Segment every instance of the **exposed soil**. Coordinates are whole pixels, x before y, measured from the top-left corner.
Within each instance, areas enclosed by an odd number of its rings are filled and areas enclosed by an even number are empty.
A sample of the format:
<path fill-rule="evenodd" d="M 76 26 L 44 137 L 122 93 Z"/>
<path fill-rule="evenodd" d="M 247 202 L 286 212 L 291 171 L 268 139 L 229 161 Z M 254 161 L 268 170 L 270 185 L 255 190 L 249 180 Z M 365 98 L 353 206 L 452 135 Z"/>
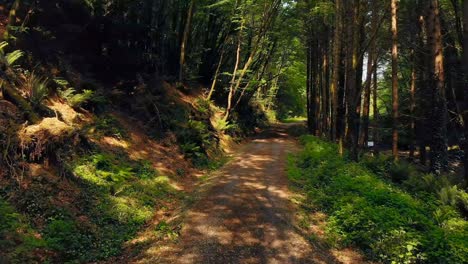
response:
<path fill-rule="evenodd" d="M 218 176 L 213 178 L 211 187 L 184 216 L 179 238 L 176 242 L 164 243 L 151 243 L 142 248 L 138 256 L 121 259 L 113 262 L 132 263 L 342 263 L 340 262 L 357 263 L 361 260 L 352 257 L 342 258 L 317 243 L 310 241 L 305 233 L 294 224 L 294 206 L 291 200 L 285 169 L 287 154 L 297 148 L 295 140 L 286 133 L 287 127 L 283 125 L 265 131 L 241 148 L 234 156 L 231 162 L 219 171 Z"/>

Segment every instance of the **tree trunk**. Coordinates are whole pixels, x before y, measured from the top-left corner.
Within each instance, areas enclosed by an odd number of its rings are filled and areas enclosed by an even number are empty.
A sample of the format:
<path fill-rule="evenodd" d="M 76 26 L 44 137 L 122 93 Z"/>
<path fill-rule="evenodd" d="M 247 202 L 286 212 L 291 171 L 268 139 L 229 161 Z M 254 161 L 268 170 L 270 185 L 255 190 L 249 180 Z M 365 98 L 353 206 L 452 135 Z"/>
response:
<path fill-rule="evenodd" d="M 190 34 L 191 28 L 191 24 L 193 15 L 193 11 L 195 3 L 195 0 L 191 0 L 188 12 L 184 30 L 183 37 L 181 44 L 180 52 L 179 71 L 179 81 L 183 81 L 185 71 L 186 55 L 186 48 Z"/>
<path fill-rule="evenodd" d="M 342 30 L 342 7 L 341 0 L 336 0 L 335 5 L 335 24 L 333 46 L 333 66 L 331 90 L 332 104 L 331 123 L 332 121 L 332 141 L 336 141 L 337 137 L 338 109 L 338 90 L 340 75 L 341 62 Z"/>
<path fill-rule="evenodd" d="M 468 90 L 465 86 L 463 97 L 464 96 L 463 114 L 464 126 L 464 136 L 465 138 L 463 143 L 464 157 L 465 187 L 466 185 L 468 189 Z M 468 84 L 468 0 L 464 0 L 463 3 L 463 67 L 465 74 L 464 79 L 466 87 Z"/>
<path fill-rule="evenodd" d="M 417 78 L 416 73 L 416 67 L 415 63 L 416 59 L 414 50 L 412 50 L 412 54 L 413 62 L 411 68 L 411 74 L 410 95 L 410 149 L 409 156 L 410 160 L 414 159 L 415 146 L 416 142 L 415 134 L 416 135 L 415 131 L 416 127 L 415 123 L 416 123 L 415 113 L 416 101 L 415 103 L 416 83 Z"/>
<path fill-rule="evenodd" d="M 398 0 L 391 0 L 391 16 L 392 46 L 392 117 L 393 121 L 392 130 L 392 153 L 394 160 L 398 160 L 398 134 L 399 114 L 398 110 L 399 106 L 398 97 L 398 26 L 397 16 L 398 6 Z"/>
<path fill-rule="evenodd" d="M 347 127 L 348 131 L 346 136 L 347 142 L 350 148 L 350 155 L 353 160 L 358 160 L 357 135 L 357 125 L 356 121 L 359 122 L 359 117 L 356 112 L 357 105 L 360 101 L 357 83 L 358 69 L 359 61 L 358 57 L 359 33 L 359 15 L 360 9 L 359 0 L 354 0 L 348 7 L 348 15 L 351 20 L 348 27 L 348 36 L 350 40 L 347 51 L 347 62 L 346 93 L 347 117 Z"/>
<path fill-rule="evenodd" d="M 366 81 L 364 91 L 364 99 L 362 113 L 362 122 L 360 130 L 359 147 L 367 147 L 368 142 L 369 128 L 370 99 L 371 95 L 372 77 L 374 72 L 374 68 L 377 67 L 376 62 L 377 53 L 376 38 L 372 37 L 370 45 L 371 47 L 368 53 L 367 71 L 366 76 Z M 377 34 L 378 26 L 378 6 L 375 0 L 372 4 L 372 12 L 371 31 L 373 34 Z M 373 77 L 376 78 L 376 76 Z"/>
<path fill-rule="evenodd" d="M 426 27 L 427 25 L 428 42 L 430 49 L 431 58 L 430 63 L 430 85 L 432 97 L 432 111 L 430 120 L 432 131 L 430 145 L 431 151 L 430 155 L 431 167 L 431 171 L 438 174 L 447 169 L 448 164 L 447 141 L 447 106 L 445 94 L 445 81 L 444 66 L 443 49 L 441 29 L 439 14 L 439 0 L 430 0 L 428 8 L 427 20 Z"/>
<path fill-rule="evenodd" d="M 223 60 L 225 49 L 223 48 L 221 52 L 221 53 L 217 68 L 216 69 L 212 82 L 209 92 L 206 98 L 206 100 L 211 100 L 213 94 L 215 90 L 216 85 L 219 73 Z"/>
<path fill-rule="evenodd" d="M 377 67 L 374 67 L 373 86 L 373 133 L 374 153 L 378 155 L 379 149 L 378 151 L 379 137 L 379 132 L 378 128 L 379 120 L 378 97 L 378 78 Z M 377 65 L 377 55 L 374 59 L 374 65 Z"/>

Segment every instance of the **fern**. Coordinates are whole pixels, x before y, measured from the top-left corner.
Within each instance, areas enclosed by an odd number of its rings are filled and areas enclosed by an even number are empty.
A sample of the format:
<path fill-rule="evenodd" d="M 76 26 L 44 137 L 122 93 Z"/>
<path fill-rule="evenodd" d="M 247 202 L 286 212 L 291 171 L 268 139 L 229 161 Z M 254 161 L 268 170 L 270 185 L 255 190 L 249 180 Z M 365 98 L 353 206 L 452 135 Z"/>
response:
<path fill-rule="evenodd" d="M 8 45 L 8 43 L 4 41 L 0 42 L 0 58 L 7 66 L 11 66 L 24 55 L 24 52 L 20 50 L 16 50 L 12 52 L 5 55 L 5 51 L 4 50 Z"/>
<path fill-rule="evenodd" d="M 231 124 L 230 122 L 223 119 L 219 119 L 215 124 L 215 129 L 218 131 L 225 131 L 231 129 L 236 128 L 236 124 Z"/>
<path fill-rule="evenodd" d="M 72 87 L 70 87 L 65 89 L 59 90 L 59 96 L 68 101 L 76 92 L 76 90 Z"/>
<path fill-rule="evenodd" d="M 53 80 L 55 83 L 63 88 L 66 88 L 70 86 L 69 82 L 66 79 L 58 77 L 59 78 L 54 78 Z"/>
<path fill-rule="evenodd" d="M 27 97 L 33 106 L 37 106 L 41 104 L 42 102 L 47 96 L 49 92 L 48 83 L 49 85 L 49 80 L 45 77 L 38 76 L 38 75 L 33 72 L 27 76 L 25 80 L 22 84 L 23 87 L 22 87 Z"/>
<path fill-rule="evenodd" d="M 80 106 L 87 101 L 91 100 L 94 96 L 94 91 L 85 89 L 82 93 L 77 93 L 75 89 L 73 87 L 69 87 L 70 84 L 66 79 L 62 78 L 56 78 L 55 77 L 54 82 L 62 88 L 58 91 L 60 96 L 66 100 L 72 107 L 78 107 Z"/>
<path fill-rule="evenodd" d="M 16 50 L 12 52 L 5 55 L 5 57 L 7 64 L 11 66 L 24 55 L 24 52 L 20 50 Z"/>
<path fill-rule="evenodd" d="M 4 48 L 8 46 L 8 43 L 4 41 L 3 41 L 1 42 L 0 43 L 0 54 L 3 54 L 4 52 Z"/>
<path fill-rule="evenodd" d="M 95 91 L 89 90 L 84 90 L 83 93 L 74 94 L 74 95 L 70 97 L 68 101 L 72 106 L 77 107 L 81 106 L 84 103 L 88 101 L 93 98 L 94 92 Z"/>

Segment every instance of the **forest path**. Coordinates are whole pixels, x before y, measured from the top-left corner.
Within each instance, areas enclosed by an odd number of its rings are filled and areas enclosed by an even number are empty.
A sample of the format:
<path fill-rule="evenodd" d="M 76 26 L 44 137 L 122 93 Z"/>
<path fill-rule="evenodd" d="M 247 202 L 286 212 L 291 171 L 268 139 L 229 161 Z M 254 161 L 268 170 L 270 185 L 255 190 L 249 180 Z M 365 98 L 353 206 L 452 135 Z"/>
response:
<path fill-rule="evenodd" d="M 278 125 L 263 132 L 241 148 L 229 163 L 221 169 L 211 188 L 186 214 L 178 242 L 163 248 L 149 248 L 134 260 L 137 263 L 264 263 L 337 263 L 336 259 L 329 253 L 310 244 L 298 228 L 293 227 L 294 206 L 290 200 L 286 170 L 287 153 L 298 149 L 295 140 L 286 133 L 288 125 Z"/>

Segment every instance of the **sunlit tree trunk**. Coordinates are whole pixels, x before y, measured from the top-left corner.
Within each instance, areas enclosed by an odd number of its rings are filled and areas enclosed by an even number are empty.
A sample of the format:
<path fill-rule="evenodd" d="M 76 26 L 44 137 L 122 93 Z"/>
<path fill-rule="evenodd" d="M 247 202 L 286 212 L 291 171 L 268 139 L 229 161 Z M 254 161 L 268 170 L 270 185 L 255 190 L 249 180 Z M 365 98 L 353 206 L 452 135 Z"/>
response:
<path fill-rule="evenodd" d="M 392 153 L 394 160 L 398 160 L 398 139 L 399 111 L 398 84 L 398 26 L 397 16 L 398 6 L 398 0 L 391 0 L 391 20 L 392 42 L 392 117 L 393 121 L 392 130 Z"/>
<path fill-rule="evenodd" d="M 440 173 L 447 168 L 448 164 L 447 141 L 447 106 L 445 94 L 445 81 L 444 66 L 443 49 L 441 28 L 439 14 L 439 0 L 430 0 L 428 5 L 427 22 L 426 22 L 428 38 L 428 44 L 430 48 L 430 53 L 431 57 L 429 67 L 430 65 L 430 85 L 432 97 L 432 111 L 430 120 L 432 132 L 431 135 L 430 147 L 431 151 L 430 155 L 431 167 L 431 172 Z"/>
<path fill-rule="evenodd" d="M 373 36 L 370 41 L 370 50 L 368 53 L 366 80 L 364 91 L 363 105 L 362 114 L 362 122 L 360 130 L 359 147 L 367 147 L 368 138 L 369 132 L 369 119 L 371 90 L 372 82 L 372 78 L 374 71 L 375 63 L 377 55 L 376 36 Z M 377 3 L 375 0 L 372 4 L 372 11 L 371 30 L 372 34 L 377 35 L 378 25 L 378 14 Z"/>
<path fill-rule="evenodd" d="M 332 102 L 331 121 L 332 125 L 331 132 L 333 141 L 337 140 L 338 110 L 338 90 L 340 75 L 341 63 L 342 29 L 342 7 L 341 0 L 336 0 L 335 5 L 335 25 L 333 41 L 333 65 L 331 89 L 330 88 Z"/>
<path fill-rule="evenodd" d="M 416 141 L 415 137 L 416 133 L 415 134 L 416 124 L 415 110 L 416 104 L 416 100 L 415 96 L 416 92 L 416 79 L 417 81 L 416 69 L 415 60 L 416 62 L 415 52 L 416 51 L 412 50 L 412 54 L 413 62 L 411 66 L 411 73 L 410 94 L 410 148 L 409 157 L 411 160 L 414 159 L 415 147 Z"/>
<path fill-rule="evenodd" d="M 374 67 L 373 72 L 374 70 L 373 77 L 373 90 L 372 94 L 373 98 L 373 135 L 372 135 L 374 146 L 374 154 L 378 154 L 379 150 L 378 148 L 380 135 L 379 134 L 379 119 L 378 98 L 378 78 L 377 67 Z M 374 65 L 377 65 L 377 55 L 374 59 Z"/>

